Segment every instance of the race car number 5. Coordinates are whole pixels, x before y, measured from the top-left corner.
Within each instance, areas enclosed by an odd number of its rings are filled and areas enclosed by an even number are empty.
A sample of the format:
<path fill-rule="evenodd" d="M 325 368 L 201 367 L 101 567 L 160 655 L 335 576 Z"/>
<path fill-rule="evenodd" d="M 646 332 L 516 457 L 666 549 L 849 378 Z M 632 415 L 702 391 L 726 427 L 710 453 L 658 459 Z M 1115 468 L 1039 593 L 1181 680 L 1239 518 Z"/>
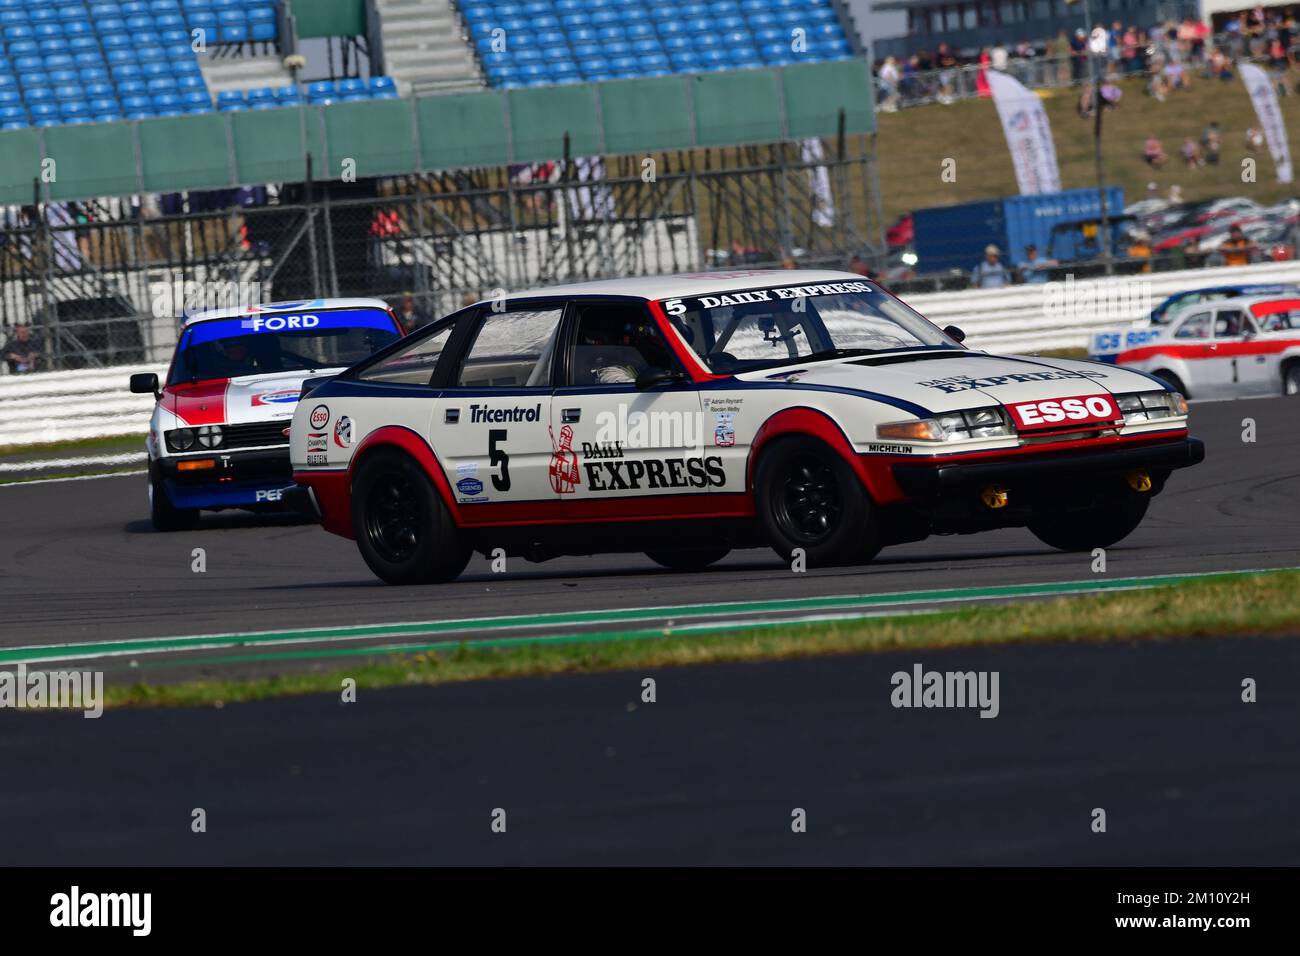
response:
<path fill-rule="evenodd" d="M 495 469 L 499 469 L 499 473 L 491 476 L 492 484 L 497 491 L 504 492 L 508 491 L 511 485 L 508 468 L 509 454 L 503 449 L 498 447 L 498 443 L 504 443 L 507 439 L 507 429 L 491 429 L 489 433 L 489 466 Z"/>
<path fill-rule="evenodd" d="M 681 299 L 672 299 L 663 301 L 663 308 L 668 315 L 678 316 L 683 314 L 687 311 Z"/>

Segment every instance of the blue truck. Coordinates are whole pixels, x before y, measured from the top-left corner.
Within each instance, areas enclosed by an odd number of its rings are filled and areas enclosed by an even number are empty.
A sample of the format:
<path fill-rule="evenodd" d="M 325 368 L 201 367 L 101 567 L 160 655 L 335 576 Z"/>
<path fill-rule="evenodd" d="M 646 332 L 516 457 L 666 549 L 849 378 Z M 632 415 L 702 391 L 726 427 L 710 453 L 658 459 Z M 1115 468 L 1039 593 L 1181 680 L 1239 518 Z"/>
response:
<path fill-rule="evenodd" d="M 918 210 L 914 214 L 914 246 L 918 259 L 917 272 L 928 274 L 958 270 L 969 271 L 983 258 L 985 247 L 991 243 L 1001 248 L 1006 263 L 1017 266 L 1025 262 L 1024 248 L 1031 243 L 1038 248 L 1040 257 L 1066 262 L 1088 258 L 1097 253 L 1096 229 L 1089 230 L 1086 223 L 1101 216 L 1097 189 L 1074 189 L 1055 193 L 1012 197 Z M 1116 227 L 1123 220 L 1124 194 L 1120 186 L 1107 189 L 1107 212 Z M 1067 228 L 1072 224 L 1081 224 L 1079 228 Z"/>

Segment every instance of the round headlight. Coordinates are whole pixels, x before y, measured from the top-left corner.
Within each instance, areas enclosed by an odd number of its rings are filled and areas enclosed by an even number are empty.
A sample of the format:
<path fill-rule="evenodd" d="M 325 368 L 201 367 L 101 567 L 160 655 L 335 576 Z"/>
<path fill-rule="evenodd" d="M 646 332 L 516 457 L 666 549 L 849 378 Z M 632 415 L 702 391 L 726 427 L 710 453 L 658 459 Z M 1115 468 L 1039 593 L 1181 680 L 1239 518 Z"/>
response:
<path fill-rule="evenodd" d="M 168 431 L 166 435 L 166 443 L 172 451 L 187 451 L 194 447 L 195 441 L 194 430 L 189 428 L 181 428 Z"/>
<path fill-rule="evenodd" d="M 217 425 L 206 425 L 200 427 L 197 431 L 197 435 L 198 443 L 204 448 L 210 449 L 220 446 L 223 439 L 221 426 Z"/>

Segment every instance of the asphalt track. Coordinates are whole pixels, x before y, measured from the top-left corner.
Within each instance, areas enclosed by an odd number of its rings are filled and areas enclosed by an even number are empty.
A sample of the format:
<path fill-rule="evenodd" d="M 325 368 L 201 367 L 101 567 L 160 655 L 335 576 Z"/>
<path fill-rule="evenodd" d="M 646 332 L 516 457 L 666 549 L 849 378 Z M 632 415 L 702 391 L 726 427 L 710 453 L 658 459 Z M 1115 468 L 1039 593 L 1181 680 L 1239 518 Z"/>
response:
<path fill-rule="evenodd" d="M 0 865 L 231 864 L 502 864 L 1297 865 L 1300 837 L 1294 818 L 1300 787 L 1293 732 L 1300 718 L 1300 640 L 1240 638 L 1127 644 L 984 647 L 574 676 L 362 692 L 355 704 L 322 695 L 202 710 L 112 710 L 96 721 L 66 714 L 9 712 L 0 725 Z M 936 670 L 998 670 L 1000 713 L 992 720 L 969 709 L 895 709 L 890 675 L 918 663 Z M 1240 681 L 1257 678 L 1259 702 L 1242 703 Z M 657 680 L 657 703 L 641 703 L 641 680 Z M 207 833 L 190 832 L 193 809 L 206 810 Z M 807 811 L 807 833 L 790 830 L 794 809 Z M 493 810 L 505 810 L 506 832 L 491 832 Z M 1091 830 L 1095 808 L 1106 811 L 1106 832 Z"/>
<path fill-rule="evenodd" d="M 947 537 L 888 549 L 866 568 L 792 571 L 767 550 L 738 552 L 705 573 L 681 574 L 660 569 L 640 555 L 609 555 L 532 564 L 514 558 L 505 574 L 494 574 L 481 558 L 452 584 L 407 588 L 384 587 L 369 573 L 352 542 L 327 534 L 312 524 L 233 513 L 207 515 L 198 531 L 163 535 L 149 529 L 142 475 L 0 488 L 0 649 L 21 645 L 299 628 L 719 602 L 974 588 L 1095 578 L 1089 555 L 1056 553 L 1019 528 L 973 536 Z M 1176 473 L 1138 531 L 1108 553 L 1107 577 L 1121 577 L 1300 566 L 1300 402 L 1280 398 L 1194 405 L 1191 431 L 1207 442 L 1207 461 Z M 1241 441 L 1245 417 L 1256 422 L 1256 442 Z M 205 549 L 206 572 L 192 570 L 194 548 Z"/>
<path fill-rule="evenodd" d="M 0 864 L 771 864 L 1297 865 L 1300 853 L 1293 812 L 1300 795 L 1293 729 L 1300 717 L 1300 640 L 1238 638 L 1089 645 L 983 647 L 367 691 L 352 705 L 324 695 L 199 710 L 111 710 L 97 721 L 65 713 L 0 712 L 0 815 L 6 824 Z M 562 561 L 492 574 L 480 563 L 454 585 L 397 590 L 376 583 L 348 543 L 307 525 L 218 516 L 194 534 L 156 535 L 147 529 L 141 478 L 0 488 L 2 648 L 41 643 L 636 606 L 1074 581 L 1090 575 L 1087 556 L 1059 554 L 1019 530 L 893 548 L 869 568 L 795 574 L 764 552 L 741 553 L 704 575 L 671 574 L 632 556 Z M 1279 399 L 1195 406 L 1192 431 L 1208 442 L 1207 463 L 1176 475 L 1140 530 L 1109 554 L 1108 576 L 1136 576 L 1300 565 L 1300 435 L 1295 402 Z M 889 676 L 916 663 L 937 670 L 998 670 L 1001 714 L 982 720 L 974 710 L 894 709 Z M 1259 702 L 1240 701 L 1244 677 L 1259 680 Z M 641 679 L 657 679 L 657 703 L 640 702 Z M 807 810 L 808 833 L 791 833 L 792 809 Z M 191 811 L 207 811 L 208 833 L 191 833 Z M 207 573 L 191 571 L 193 547 L 207 549 Z M 1257 442 L 1241 442 L 1242 418 L 1256 420 Z M 496 807 L 507 811 L 506 834 L 489 828 Z M 1089 827 L 1098 806 L 1108 813 L 1104 835 Z"/>

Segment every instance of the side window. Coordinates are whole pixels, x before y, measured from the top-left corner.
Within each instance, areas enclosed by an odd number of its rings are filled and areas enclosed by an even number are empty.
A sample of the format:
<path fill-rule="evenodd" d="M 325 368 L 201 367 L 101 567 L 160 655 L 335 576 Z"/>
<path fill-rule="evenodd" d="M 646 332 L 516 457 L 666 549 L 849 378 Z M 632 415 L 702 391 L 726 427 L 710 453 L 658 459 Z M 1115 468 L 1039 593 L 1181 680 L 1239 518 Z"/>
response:
<path fill-rule="evenodd" d="M 447 344 L 454 326 L 454 322 L 448 322 L 425 334 L 416 333 L 410 344 L 359 373 L 358 379 L 364 381 L 409 384 L 429 384 L 440 356 Z"/>
<path fill-rule="evenodd" d="M 483 317 L 457 377 L 456 384 L 463 387 L 492 388 L 549 387 L 551 383 L 551 367 L 563 310 L 557 306 L 540 309 L 489 312 Z"/>
<path fill-rule="evenodd" d="M 1245 319 L 1242 310 L 1222 310 L 1218 312 L 1215 322 L 1215 337 L 1220 338 L 1234 338 L 1242 336 L 1245 326 Z"/>
<path fill-rule="evenodd" d="M 638 306 L 598 304 L 580 307 L 573 350 L 569 367 L 570 384 L 581 386 L 603 384 L 632 384 L 646 368 L 680 370 L 679 364 L 651 318 Z"/>
<path fill-rule="evenodd" d="M 1207 339 L 1211 337 L 1211 325 L 1210 321 L 1211 315 L 1208 311 L 1190 317 L 1183 322 L 1175 334 L 1175 338 L 1182 339 Z"/>

